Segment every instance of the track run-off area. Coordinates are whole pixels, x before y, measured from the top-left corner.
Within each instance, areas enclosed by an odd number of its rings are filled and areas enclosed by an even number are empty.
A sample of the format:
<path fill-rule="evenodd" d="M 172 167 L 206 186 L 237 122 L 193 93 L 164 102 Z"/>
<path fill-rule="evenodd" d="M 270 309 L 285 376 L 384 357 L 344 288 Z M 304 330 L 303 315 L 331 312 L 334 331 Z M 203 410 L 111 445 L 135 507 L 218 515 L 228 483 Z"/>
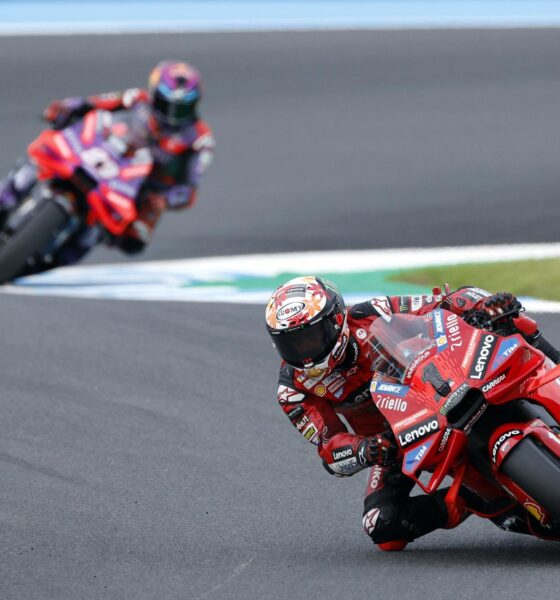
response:
<path fill-rule="evenodd" d="M 433 285 L 444 285 L 436 281 L 429 287 L 391 280 L 391 275 L 401 270 L 443 265 L 451 267 L 464 264 L 507 263 L 511 261 L 528 259 L 535 260 L 560 257 L 560 244 L 545 243 L 405 249 L 335 251 L 246 255 L 100 265 L 74 266 L 16 280 L 13 285 L 5 285 L 0 291 L 4 293 L 83 298 L 96 298 L 134 300 L 234 303 L 265 305 L 275 288 L 289 278 L 312 273 L 332 280 L 343 293 L 348 303 L 360 302 L 375 296 L 431 293 Z M 560 303 L 531 297 L 521 297 L 526 310 L 542 313 L 560 313 Z"/>
<path fill-rule="evenodd" d="M 474 516 L 454 531 L 439 531 L 412 544 L 404 553 L 386 554 L 376 551 L 361 530 L 363 475 L 344 480 L 328 476 L 312 448 L 294 429 L 276 405 L 277 358 L 265 333 L 262 304 L 142 301 L 4 294 L 0 295 L 3 341 L 0 399 L 0 597 L 7 600 L 152 599 L 191 600 L 396 597 L 401 598 L 557 598 L 560 546 L 503 532 Z M 0 38 L 0 168 L 6 173 L 43 125 L 35 118 L 52 98 L 142 85 L 151 67 L 164 57 L 186 58 L 200 68 L 206 81 L 202 113 L 216 131 L 217 157 L 202 185 L 199 204 L 190 213 L 167 213 L 147 253 L 126 265 L 246 255 L 309 253 L 291 268 L 297 272 L 332 268 L 334 260 L 321 264 L 316 253 L 396 249 L 554 243 L 558 242 L 560 122 L 559 30 L 302 32 Z M 104 270 L 127 259 L 101 248 L 92 253 L 83 268 Z M 536 315 L 547 337 L 560 344 L 560 323 L 555 315 Z M 390 258 L 376 255 L 377 264 L 359 263 L 365 273 Z"/>

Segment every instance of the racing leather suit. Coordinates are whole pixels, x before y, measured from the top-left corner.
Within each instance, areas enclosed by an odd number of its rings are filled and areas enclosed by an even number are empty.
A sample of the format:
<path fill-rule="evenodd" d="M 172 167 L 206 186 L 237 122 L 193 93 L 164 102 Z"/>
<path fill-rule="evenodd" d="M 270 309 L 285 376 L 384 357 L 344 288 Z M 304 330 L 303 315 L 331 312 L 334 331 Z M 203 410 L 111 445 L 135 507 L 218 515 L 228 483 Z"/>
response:
<path fill-rule="evenodd" d="M 134 122 L 143 135 L 143 143 L 150 148 L 154 161 L 154 166 L 137 199 L 138 217 L 114 244 L 127 253 L 136 253 L 142 250 L 150 240 L 154 229 L 164 209 L 182 209 L 194 206 L 197 196 L 197 190 L 202 174 L 212 161 L 215 143 L 211 128 L 201 119 L 181 129 L 162 129 L 151 112 L 147 90 L 134 88 L 121 92 L 114 92 L 82 98 L 73 97 L 52 103 L 63 107 L 68 117 L 63 124 L 54 124 L 55 128 L 61 128 L 82 117 L 90 110 L 99 109 L 115 113 L 114 126 L 124 128 Z M 29 193 L 36 181 L 34 166 L 28 161 L 11 172 L 0 184 L 0 209 L 9 210 Z M 65 254 L 58 258 L 56 265 L 76 263 L 97 241 L 90 231 L 80 231 L 66 248 Z M 50 107 L 44 112 L 47 116 Z"/>
<path fill-rule="evenodd" d="M 312 379 L 303 372 L 283 363 L 279 375 L 278 402 L 298 431 L 315 446 L 328 472 L 337 476 L 350 476 L 368 467 L 365 457 L 359 451 L 365 438 L 389 432 L 388 424 L 371 399 L 369 388 L 373 373 L 384 370 L 388 375 L 386 358 L 374 352 L 367 332 L 372 321 L 396 313 L 422 315 L 440 306 L 462 316 L 490 294 L 480 289 L 467 287 L 453 292 L 442 301 L 436 301 L 433 296 L 403 296 L 374 298 L 369 301 L 354 305 L 348 312 L 350 335 L 346 358 L 334 372 Z M 400 463 L 384 467 L 375 464 L 370 470 L 365 494 L 363 524 L 366 532 L 376 544 L 399 540 L 411 541 L 436 529 L 458 524 L 461 520 L 452 519 L 444 501 L 446 489 L 431 495 L 408 497 L 414 485 L 413 481 L 402 473 Z"/>

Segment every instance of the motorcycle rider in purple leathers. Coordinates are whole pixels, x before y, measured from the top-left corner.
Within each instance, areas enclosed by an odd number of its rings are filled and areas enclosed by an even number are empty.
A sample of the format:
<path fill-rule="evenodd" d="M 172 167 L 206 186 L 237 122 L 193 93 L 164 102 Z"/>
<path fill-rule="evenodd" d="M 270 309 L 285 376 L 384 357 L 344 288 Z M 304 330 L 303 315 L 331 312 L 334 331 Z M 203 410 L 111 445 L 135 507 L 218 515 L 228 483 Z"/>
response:
<path fill-rule="evenodd" d="M 152 152 L 154 166 L 137 199 L 138 217 L 118 240 L 111 241 L 125 252 L 132 254 L 143 250 L 152 237 L 153 230 L 165 209 L 185 209 L 195 205 L 200 178 L 212 160 L 215 143 L 212 132 L 207 124 L 199 118 L 198 107 L 202 92 L 200 73 L 193 67 L 180 61 L 162 61 L 154 68 L 149 77 L 148 89 L 130 89 L 86 97 L 73 97 L 54 101 L 43 111 L 43 117 L 56 129 L 63 129 L 93 109 L 110 111 L 120 126 L 134 128 L 141 133 L 142 141 Z M 0 222 L 3 222 L 8 213 L 28 195 L 37 181 L 35 165 L 27 160 L 11 172 L 0 184 Z M 85 227 L 77 233 L 55 266 L 74 263 L 84 256 L 99 240 Z"/>
<path fill-rule="evenodd" d="M 274 291 L 266 309 L 266 327 L 282 360 L 277 397 L 280 406 L 298 431 L 315 446 L 326 470 L 337 477 L 350 476 L 366 468 L 370 469 L 364 501 L 363 527 L 368 536 L 383 550 L 402 550 L 409 542 L 438 528 L 457 527 L 465 518 L 464 498 L 451 502 L 445 489 L 430 495 L 409 496 L 415 483 L 402 473 L 398 457 L 398 447 L 385 419 L 371 400 L 370 383 L 375 374 L 394 375 L 394 367 L 385 355 L 378 352 L 368 333 L 370 324 L 378 318 L 389 319 L 393 313 L 425 314 L 438 307 L 449 310 L 476 326 L 504 313 L 521 310 L 521 303 L 510 293 L 491 294 L 477 288 L 466 287 L 444 296 L 405 296 L 373 298 L 347 309 L 342 296 L 333 284 L 321 278 L 311 276 L 292 279 Z M 528 341 L 541 350 L 556 363 L 560 354 L 537 332 Z"/>

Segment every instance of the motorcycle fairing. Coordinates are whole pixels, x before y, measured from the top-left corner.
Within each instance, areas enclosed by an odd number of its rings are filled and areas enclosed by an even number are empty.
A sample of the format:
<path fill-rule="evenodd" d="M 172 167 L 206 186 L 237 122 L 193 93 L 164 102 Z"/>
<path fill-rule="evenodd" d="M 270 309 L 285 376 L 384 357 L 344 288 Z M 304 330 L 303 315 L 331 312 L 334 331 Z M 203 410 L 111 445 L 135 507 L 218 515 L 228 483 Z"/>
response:
<path fill-rule="evenodd" d="M 128 148 L 126 140 L 118 136 L 126 135 L 126 126 L 122 123 L 113 123 L 112 115 L 104 111 L 94 110 L 85 115 L 84 119 L 61 131 L 44 130 L 29 147 L 27 152 L 37 165 L 39 180 L 61 179 L 70 181 L 83 192 L 89 207 L 86 222 L 90 226 L 99 223 L 113 235 L 119 236 L 137 218 L 136 199 L 146 177 L 151 173 L 153 162 L 150 151 L 144 147 L 133 149 Z"/>
<path fill-rule="evenodd" d="M 520 335 L 501 338 L 491 333 L 473 328 L 457 316 L 440 308 L 424 316 L 394 315 L 389 323 L 374 321 L 370 336 L 387 355 L 404 366 L 401 381 L 378 377 L 372 381 L 371 394 L 373 401 L 389 423 L 403 452 L 403 472 L 429 493 L 436 490 L 464 451 L 467 444 L 467 434 L 489 405 L 506 403 L 519 396 L 521 390 L 544 363 L 543 354 L 529 346 Z M 401 330 L 413 334 L 410 338 L 386 335 L 389 326 L 395 328 L 395 321 L 404 320 Z M 418 480 L 423 469 L 433 472 L 429 481 L 426 485 Z M 427 335 L 434 343 L 418 349 L 418 338 Z M 393 345 L 392 349 L 383 344 L 388 341 Z M 422 327 L 418 322 L 419 318 L 425 322 Z M 394 393 L 399 385 L 399 394 Z M 422 360 L 416 364 L 420 355 Z"/>

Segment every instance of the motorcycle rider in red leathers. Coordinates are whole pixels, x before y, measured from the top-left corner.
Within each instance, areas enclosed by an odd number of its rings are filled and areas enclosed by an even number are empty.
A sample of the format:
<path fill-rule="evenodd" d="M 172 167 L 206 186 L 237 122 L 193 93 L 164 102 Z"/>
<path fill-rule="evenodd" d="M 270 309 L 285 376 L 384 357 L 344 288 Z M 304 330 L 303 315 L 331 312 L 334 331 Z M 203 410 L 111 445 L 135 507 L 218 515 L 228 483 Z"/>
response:
<path fill-rule="evenodd" d="M 137 200 L 139 216 L 116 242 L 120 249 L 131 254 L 139 252 L 145 248 L 164 209 L 183 209 L 192 207 L 196 201 L 197 190 L 201 176 L 213 159 L 214 139 L 209 126 L 198 117 L 198 106 L 202 92 L 200 72 L 184 62 L 162 61 L 154 68 L 149 77 L 148 89 L 129 89 L 123 92 L 113 92 L 86 97 L 73 97 L 54 101 L 43 111 L 43 117 L 56 129 L 63 129 L 94 108 L 116 113 L 113 128 L 133 128 L 139 131 L 142 144 L 150 148 L 154 161 L 154 166 Z M 5 215 L 25 197 L 36 182 L 36 167 L 30 162 L 25 162 L 0 182 L 0 216 Z M 76 262 L 97 242 L 88 230 L 78 233 L 56 266 Z M 133 117 L 134 125 L 127 124 L 127 115 Z"/>
<path fill-rule="evenodd" d="M 424 314 L 440 306 L 461 316 L 475 326 L 504 312 L 521 309 L 521 304 L 509 293 L 492 294 L 477 288 L 464 287 L 444 297 L 424 296 L 379 297 L 355 305 L 347 310 L 343 298 L 333 284 L 321 278 L 309 276 L 292 279 L 274 291 L 266 309 L 266 324 L 273 343 L 283 360 L 279 377 L 278 402 L 298 431 L 316 447 L 327 472 L 340 477 L 349 476 L 370 467 L 364 502 L 363 526 L 368 536 L 383 550 L 401 550 L 411 541 L 436 529 L 457 527 L 467 515 L 460 500 L 451 504 L 446 498 L 446 488 L 431 495 L 409 496 L 414 484 L 402 471 L 397 457 L 398 449 L 387 423 L 372 401 L 369 390 L 371 381 L 376 372 L 391 376 L 391 364 L 384 356 L 375 352 L 367 330 L 374 319 L 387 318 L 394 313 Z M 558 363 L 558 352 L 537 332 L 530 341 Z M 340 416 L 351 426 L 351 432 Z"/>

